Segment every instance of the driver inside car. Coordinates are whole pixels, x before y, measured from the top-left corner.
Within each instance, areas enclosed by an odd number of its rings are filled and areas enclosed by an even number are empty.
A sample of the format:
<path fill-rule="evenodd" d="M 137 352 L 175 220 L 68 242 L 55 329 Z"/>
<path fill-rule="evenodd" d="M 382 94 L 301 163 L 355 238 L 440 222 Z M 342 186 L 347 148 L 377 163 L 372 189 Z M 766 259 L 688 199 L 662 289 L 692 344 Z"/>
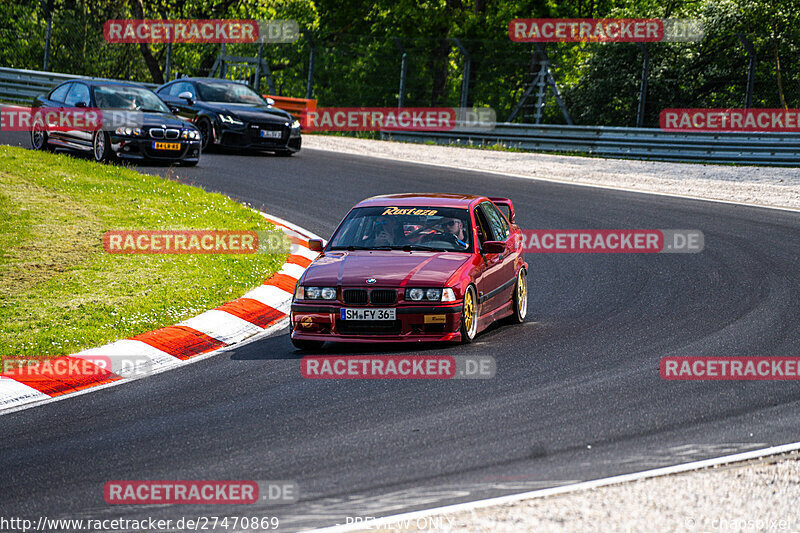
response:
<path fill-rule="evenodd" d="M 457 218 L 456 218 L 442 220 L 442 224 L 445 236 L 454 240 L 460 246 L 464 248 L 468 248 L 468 238 L 464 230 L 464 225 L 462 219 Z"/>

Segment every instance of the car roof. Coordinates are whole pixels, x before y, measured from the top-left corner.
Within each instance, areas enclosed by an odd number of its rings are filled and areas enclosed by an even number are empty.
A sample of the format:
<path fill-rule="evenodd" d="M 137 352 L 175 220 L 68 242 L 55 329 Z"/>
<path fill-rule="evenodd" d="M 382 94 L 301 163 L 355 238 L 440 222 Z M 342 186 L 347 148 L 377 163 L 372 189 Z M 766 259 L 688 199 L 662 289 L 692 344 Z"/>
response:
<path fill-rule="evenodd" d="M 88 79 L 78 78 L 76 79 L 70 79 L 58 85 L 60 86 L 72 82 L 81 82 L 91 87 L 100 86 L 100 85 L 105 86 L 134 87 L 142 89 L 150 89 L 139 82 L 110 80 L 94 79 Z"/>
<path fill-rule="evenodd" d="M 486 199 L 486 197 L 466 194 L 440 193 L 403 193 L 401 194 L 381 195 L 368 198 L 358 203 L 355 207 L 390 206 L 421 206 L 461 208 L 466 209 L 469 205 L 478 200 Z"/>
<path fill-rule="evenodd" d="M 182 82 L 212 82 L 233 84 L 249 86 L 245 83 L 239 81 L 220 78 L 204 77 L 186 77 L 182 78 L 178 78 L 169 82 L 169 83 Z"/>

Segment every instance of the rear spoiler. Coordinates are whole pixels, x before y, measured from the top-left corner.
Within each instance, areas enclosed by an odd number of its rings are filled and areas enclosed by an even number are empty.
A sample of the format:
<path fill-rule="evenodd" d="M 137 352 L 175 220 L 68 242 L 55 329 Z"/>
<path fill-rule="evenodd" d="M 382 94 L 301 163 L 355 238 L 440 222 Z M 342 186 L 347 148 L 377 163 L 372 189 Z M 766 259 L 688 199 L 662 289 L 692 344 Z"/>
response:
<path fill-rule="evenodd" d="M 489 197 L 490 200 L 503 211 L 506 216 L 511 223 L 515 223 L 515 215 L 513 203 L 510 199 L 501 197 Z M 503 208 L 507 208 L 507 212 Z"/>

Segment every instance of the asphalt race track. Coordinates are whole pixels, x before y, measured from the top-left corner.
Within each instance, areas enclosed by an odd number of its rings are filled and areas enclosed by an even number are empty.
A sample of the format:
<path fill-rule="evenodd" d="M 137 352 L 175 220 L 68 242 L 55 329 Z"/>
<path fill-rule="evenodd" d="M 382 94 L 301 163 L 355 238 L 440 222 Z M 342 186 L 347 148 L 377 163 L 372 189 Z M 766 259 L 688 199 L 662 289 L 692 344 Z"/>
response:
<path fill-rule="evenodd" d="M 699 254 L 529 254 L 529 321 L 523 325 L 494 327 L 470 346 L 448 345 L 385 349 L 334 345 L 326 353 L 410 353 L 495 356 L 498 365 L 496 379 L 440 381 L 315 381 L 301 378 L 299 358 L 285 332 L 183 368 L 130 383 L 0 417 L 0 514 L 7 516 L 84 518 L 214 516 L 279 516 L 283 531 L 345 522 L 348 516 L 379 516 L 642 470 L 800 440 L 800 384 L 789 382 L 698 381 L 670 383 L 659 378 L 658 361 L 667 355 L 800 356 L 800 214 L 783 211 L 547 183 L 304 149 L 292 159 L 260 155 L 207 154 L 197 168 L 175 168 L 182 181 L 223 193 L 327 237 L 349 208 L 364 197 L 393 192 L 466 192 L 509 197 L 515 202 L 518 224 L 524 228 L 653 228 L 702 229 L 706 250 Z M 302 493 L 299 503 L 280 506 L 108 506 L 102 498 L 105 481 L 128 479 L 296 480 Z M 24 135 L 3 133 L 0 142 L 29 145 Z M 166 174 L 169 168 L 141 166 L 142 172 Z"/>

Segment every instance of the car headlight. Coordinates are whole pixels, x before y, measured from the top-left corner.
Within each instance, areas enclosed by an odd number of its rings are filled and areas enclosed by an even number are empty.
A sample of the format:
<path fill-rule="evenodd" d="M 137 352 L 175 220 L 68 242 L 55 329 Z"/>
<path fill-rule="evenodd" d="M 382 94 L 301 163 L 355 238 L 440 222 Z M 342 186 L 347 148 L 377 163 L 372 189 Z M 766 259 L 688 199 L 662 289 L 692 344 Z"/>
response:
<path fill-rule="evenodd" d="M 221 122 L 226 123 L 237 125 L 243 125 L 244 123 L 245 122 L 241 121 L 234 117 L 230 115 L 221 114 L 219 115 Z"/>
<path fill-rule="evenodd" d="M 406 300 L 415 301 L 433 301 L 437 302 L 442 301 L 455 301 L 455 294 L 452 288 L 410 288 L 405 291 L 406 296 Z"/>
<path fill-rule="evenodd" d="M 299 120 L 294 120 L 291 125 L 291 129 L 295 130 L 296 129 L 300 129 L 301 125 L 301 124 Z"/>
<path fill-rule="evenodd" d="M 115 129 L 115 134 L 119 135 L 130 136 L 141 136 L 143 131 L 139 128 L 123 127 L 119 127 Z"/>
<path fill-rule="evenodd" d="M 181 135 L 183 139 L 185 139 L 196 140 L 200 138 L 200 133 L 196 130 L 188 130 L 188 129 L 183 131 Z"/>
<path fill-rule="evenodd" d="M 304 298 L 301 299 L 315 299 L 334 300 L 336 297 L 336 288 L 332 287 L 304 287 Z M 303 294 L 303 288 L 301 287 L 296 294 Z"/>

